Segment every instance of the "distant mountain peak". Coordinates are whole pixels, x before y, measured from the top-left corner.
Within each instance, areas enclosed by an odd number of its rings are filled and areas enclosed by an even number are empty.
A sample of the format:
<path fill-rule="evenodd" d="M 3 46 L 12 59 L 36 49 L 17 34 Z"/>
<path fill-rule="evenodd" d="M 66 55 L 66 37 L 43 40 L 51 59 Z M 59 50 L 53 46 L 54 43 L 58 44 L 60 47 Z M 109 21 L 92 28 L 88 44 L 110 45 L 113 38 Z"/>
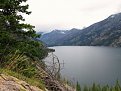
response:
<path fill-rule="evenodd" d="M 59 32 L 62 34 L 67 34 L 63 31 Z"/>
<path fill-rule="evenodd" d="M 54 31 L 49 33 L 42 36 L 41 40 L 47 44 L 49 46 L 62 46 L 73 45 L 78 46 L 76 45 L 83 46 L 108 46 L 121 47 L 121 13 L 116 13 L 118 14 L 113 14 L 107 18 L 99 22 L 93 24 L 88 27 L 87 27 L 83 29 L 79 29 L 73 28 L 70 30 L 54 30 Z"/>
<path fill-rule="evenodd" d="M 110 18 L 121 17 L 121 13 L 117 13 L 116 14 L 112 14 L 112 15 L 108 17 Z"/>
<path fill-rule="evenodd" d="M 110 18 L 114 18 L 115 16 L 116 15 L 111 15 Z"/>
<path fill-rule="evenodd" d="M 70 30 L 80 30 L 82 29 L 73 28 Z"/>

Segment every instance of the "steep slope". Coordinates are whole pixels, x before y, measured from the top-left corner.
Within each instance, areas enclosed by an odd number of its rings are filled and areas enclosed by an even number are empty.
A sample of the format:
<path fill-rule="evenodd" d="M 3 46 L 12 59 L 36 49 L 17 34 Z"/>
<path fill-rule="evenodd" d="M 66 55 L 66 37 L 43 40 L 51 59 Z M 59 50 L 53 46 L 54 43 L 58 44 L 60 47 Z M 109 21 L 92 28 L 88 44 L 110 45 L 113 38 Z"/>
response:
<path fill-rule="evenodd" d="M 120 35 L 121 37 L 121 13 L 113 15 L 110 16 L 106 19 L 100 22 L 96 23 L 92 25 L 87 28 L 83 29 L 80 33 L 71 39 L 70 43 L 74 45 L 91 45 L 98 46 L 96 45 L 103 46 L 121 46 Z"/>
<path fill-rule="evenodd" d="M 119 14 L 114 14 L 108 17 L 108 18 L 103 20 L 88 27 L 84 29 L 78 31 L 77 29 L 73 29 L 69 31 L 67 31 L 71 33 L 66 33 L 66 35 L 61 37 L 62 38 L 58 38 L 59 34 L 58 36 L 55 36 L 56 40 L 56 41 L 50 39 L 47 33 L 46 36 L 48 36 L 48 41 L 44 40 L 44 34 L 43 37 L 42 42 L 43 40 L 45 42 L 50 46 L 55 46 L 62 45 L 60 46 L 67 45 L 71 45 L 88 46 L 111 46 L 120 47 L 121 45 L 121 36 L 120 38 L 121 34 L 121 13 L 117 13 Z M 51 43 L 52 40 L 55 43 Z M 48 34 L 51 35 L 51 32 Z M 74 30 L 73 32 L 71 31 Z"/>
<path fill-rule="evenodd" d="M 67 40 L 68 38 L 72 38 L 72 36 L 74 36 L 74 34 L 75 34 L 80 31 L 79 30 L 74 28 L 70 30 L 54 30 L 51 32 L 42 35 L 42 37 L 39 40 L 43 41 L 44 43 L 47 44 L 48 46 L 56 45 L 57 44 L 57 45 L 61 45 L 61 42 L 65 37 Z M 58 44 L 57 43 L 58 43 Z"/>
<path fill-rule="evenodd" d="M 64 36 L 66 32 L 67 31 L 55 30 L 51 32 L 43 35 L 41 38 L 41 40 L 45 42 L 47 45 L 51 44 L 55 44 L 55 41 L 60 39 L 60 38 L 64 37 Z"/>
<path fill-rule="evenodd" d="M 0 91 L 45 91 L 35 86 L 32 86 L 24 81 L 18 79 L 12 76 L 3 74 L 0 74 Z M 47 89 L 46 91 L 48 91 Z"/>

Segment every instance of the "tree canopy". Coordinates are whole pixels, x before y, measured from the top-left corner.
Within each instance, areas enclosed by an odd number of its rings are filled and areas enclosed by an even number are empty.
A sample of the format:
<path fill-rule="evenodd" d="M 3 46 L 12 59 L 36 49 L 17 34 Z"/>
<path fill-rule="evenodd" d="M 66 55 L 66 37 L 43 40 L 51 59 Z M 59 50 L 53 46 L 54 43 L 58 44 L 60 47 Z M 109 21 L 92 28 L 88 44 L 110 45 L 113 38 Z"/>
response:
<path fill-rule="evenodd" d="M 24 20 L 25 22 L 25 20 L 22 15 L 22 14 L 26 14 L 28 15 L 32 13 L 29 11 L 28 12 L 29 5 L 25 3 L 27 0 L 0 0 L 0 19 L 1 23 L 5 23 L 1 25 L 3 26 L 4 24 L 4 27 L 2 27 L 8 31 L 11 31 L 16 32 L 20 34 L 20 33 L 29 37 L 39 37 L 39 35 L 37 35 L 33 28 L 35 27 L 29 24 L 22 23 Z"/>
<path fill-rule="evenodd" d="M 36 63 L 42 63 L 42 59 L 47 56 L 48 52 L 47 53 L 47 49 L 42 42 L 36 40 L 37 37 L 40 37 L 40 35 L 36 34 L 36 31 L 34 30 L 34 26 L 33 26 L 29 24 L 24 23 L 25 19 L 24 20 L 23 14 L 27 14 L 28 15 L 32 13 L 29 11 L 28 10 L 29 6 L 30 5 L 26 4 L 27 0 L 0 0 L 0 67 L 6 68 L 23 74 L 30 77 L 31 76 L 35 75 L 35 74 L 37 71 Z"/>

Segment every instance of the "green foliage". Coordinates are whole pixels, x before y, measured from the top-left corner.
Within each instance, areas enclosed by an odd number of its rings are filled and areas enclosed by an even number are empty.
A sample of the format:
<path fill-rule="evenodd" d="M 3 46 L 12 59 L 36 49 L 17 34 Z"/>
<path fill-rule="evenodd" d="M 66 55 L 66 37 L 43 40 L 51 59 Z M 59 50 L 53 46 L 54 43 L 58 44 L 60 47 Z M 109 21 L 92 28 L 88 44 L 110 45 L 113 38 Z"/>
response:
<path fill-rule="evenodd" d="M 28 15 L 32 13 L 29 11 L 28 12 L 29 5 L 24 3 L 28 0 L 0 0 L 0 23 L 2 24 L 0 24 L 2 28 L 8 31 L 12 31 L 14 32 L 23 34 L 24 36 L 33 37 L 31 38 L 35 37 L 39 37 L 41 36 L 37 35 L 35 31 L 32 29 L 35 27 L 29 24 L 20 23 L 21 21 L 25 21 L 25 20 L 22 15 L 22 14 L 26 14 Z M 24 31 L 25 30 L 27 31 Z M 21 31 L 23 32 L 20 32 Z"/>
<path fill-rule="evenodd" d="M 84 87 L 83 91 L 89 91 L 87 86 L 84 86 Z"/>
<path fill-rule="evenodd" d="M 36 86 L 44 90 L 45 90 L 45 86 L 43 81 L 39 79 L 39 80 L 33 77 L 29 78 L 25 76 L 22 75 L 22 74 L 11 71 L 7 69 L 1 69 L 0 67 L 0 73 L 7 75 L 8 75 L 18 78 L 20 80 L 22 80 L 33 86 Z"/>
<path fill-rule="evenodd" d="M 29 5 L 24 5 L 27 0 L 0 0 L 0 57 L 1 55 L 0 62 L 2 63 L 7 61 L 9 60 L 6 60 L 5 56 L 10 55 L 8 54 L 14 52 L 19 49 L 20 53 L 24 53 L 24 55 L 32 59 L 33 60 L 39 59 L 40 60 L 46 56 L 47 56 L 47 51 L 43 44 L 39 42 L 34 40 L 33 38 L 40 37 L 40 35 L 37 35 L 35 31 L 33 29 L 34 27 L 32 25 L 28 24 L 20 23 L 20 21 L 24 21 L 25 20 L 22 15 L 22 13 L 28 14 L 28 16 L 31 12 L 28 11 L 28 9 Z"/>
<path fill-rule="evenodd" d="M 34 59 L 36 57 L 38 57 L 40 59 L 44 58 L 47 54 L 47 52 L 42 43 L 40 43 L 36 41 L 19 41 L 21 42 L 17 42 L 16 45 L 17 49 L 21 50 L 21 52 L 23 52 L 28 56 Z"/>
<path fill-rule="evenodd" d="M 79 83 L 77 81 L 76 87 L 76 91 L 81 91 L 81 88 Z"/>
<path fill-rule="evenodd" d="M 37 35 L 33 28 L 35 27 L 33 25 L 21 23 L 22 20 L 22 22 L 25 20 L 22 15 L 23 14 L 28 14 L 28 16 L 31 12 L 28 11 L 28 9 L 29 5 L 25 5 L 25 2 L 28 0 L 0 0 L 0 68 L 1 68 L 13 71 L 9 73 L 12 75 L 11 73 L 14 72 L 18 74 L 18 73 L 28 78 L 34 78 L 36 81 L 36 75 L 39 74 L 40 71 L 38 71 L 37 64 L 38 63 L 44 65 L 44 62 L 41 61 L 43 58 L 47 56 L 48 52 L 46 47 L 40 42 L 36 41 L 36 38 L 41 36 L 39 35 Z M 38 82 L 41 80 L 41 78 L 40 77 L 39 81 L 37 78 Z M 38 84 L 40 83 L 36 83 Z"/>
<path fill-rule="evenodd" d="M 80 90 L 80 86 L 78 82 L 77 83 L 76 87 L 76 91 L 121 91 L 121 85 L 120 85 L 118 80 L 117 80 L 115 85 L 113 86 L 107 86 L 109 85 L 101 86 L 94 83 L 91 87 L 90 85 L 90 87 L 85 85 L 82 90 L 81 88 Z"/>
<path fill-rule="evenodd" d="M 23 54 L 21 54 L 19 50 L 16 50 L 15 53 L 9 53 L 6 57 L 5 55 L 5 60 L 6 58 L 7 62 L 4 62 L 3 67 L 7 69 L 12 70 L 16 72 L 20 73 L 27 77 L 31 77 L 35 75 L 37 73 L 36 68 L 36 66 L 30 58 Z"/>

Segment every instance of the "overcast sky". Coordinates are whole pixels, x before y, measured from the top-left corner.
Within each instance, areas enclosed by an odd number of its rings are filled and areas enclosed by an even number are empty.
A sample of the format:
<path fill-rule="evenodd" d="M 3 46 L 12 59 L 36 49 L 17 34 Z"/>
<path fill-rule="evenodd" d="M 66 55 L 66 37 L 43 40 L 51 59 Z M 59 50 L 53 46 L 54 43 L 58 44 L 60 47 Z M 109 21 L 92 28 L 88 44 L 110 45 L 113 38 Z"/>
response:
<path fill-rule="evenodd" d="M 26 16 L 26 22 L 30 23 L 35 26 L 37 31 L 51 31 L 55 29 L 66 29 L 77 28 L 82 29 L 80 28 L 86 27 L 94 23 L 104 19 L 111 15 L 116 13 L 121 12 L 121 0 L 28 0 L 28 4 L 30 5 L 30 9 L 32 12 L 33 13 L 29 16 Z"/>

